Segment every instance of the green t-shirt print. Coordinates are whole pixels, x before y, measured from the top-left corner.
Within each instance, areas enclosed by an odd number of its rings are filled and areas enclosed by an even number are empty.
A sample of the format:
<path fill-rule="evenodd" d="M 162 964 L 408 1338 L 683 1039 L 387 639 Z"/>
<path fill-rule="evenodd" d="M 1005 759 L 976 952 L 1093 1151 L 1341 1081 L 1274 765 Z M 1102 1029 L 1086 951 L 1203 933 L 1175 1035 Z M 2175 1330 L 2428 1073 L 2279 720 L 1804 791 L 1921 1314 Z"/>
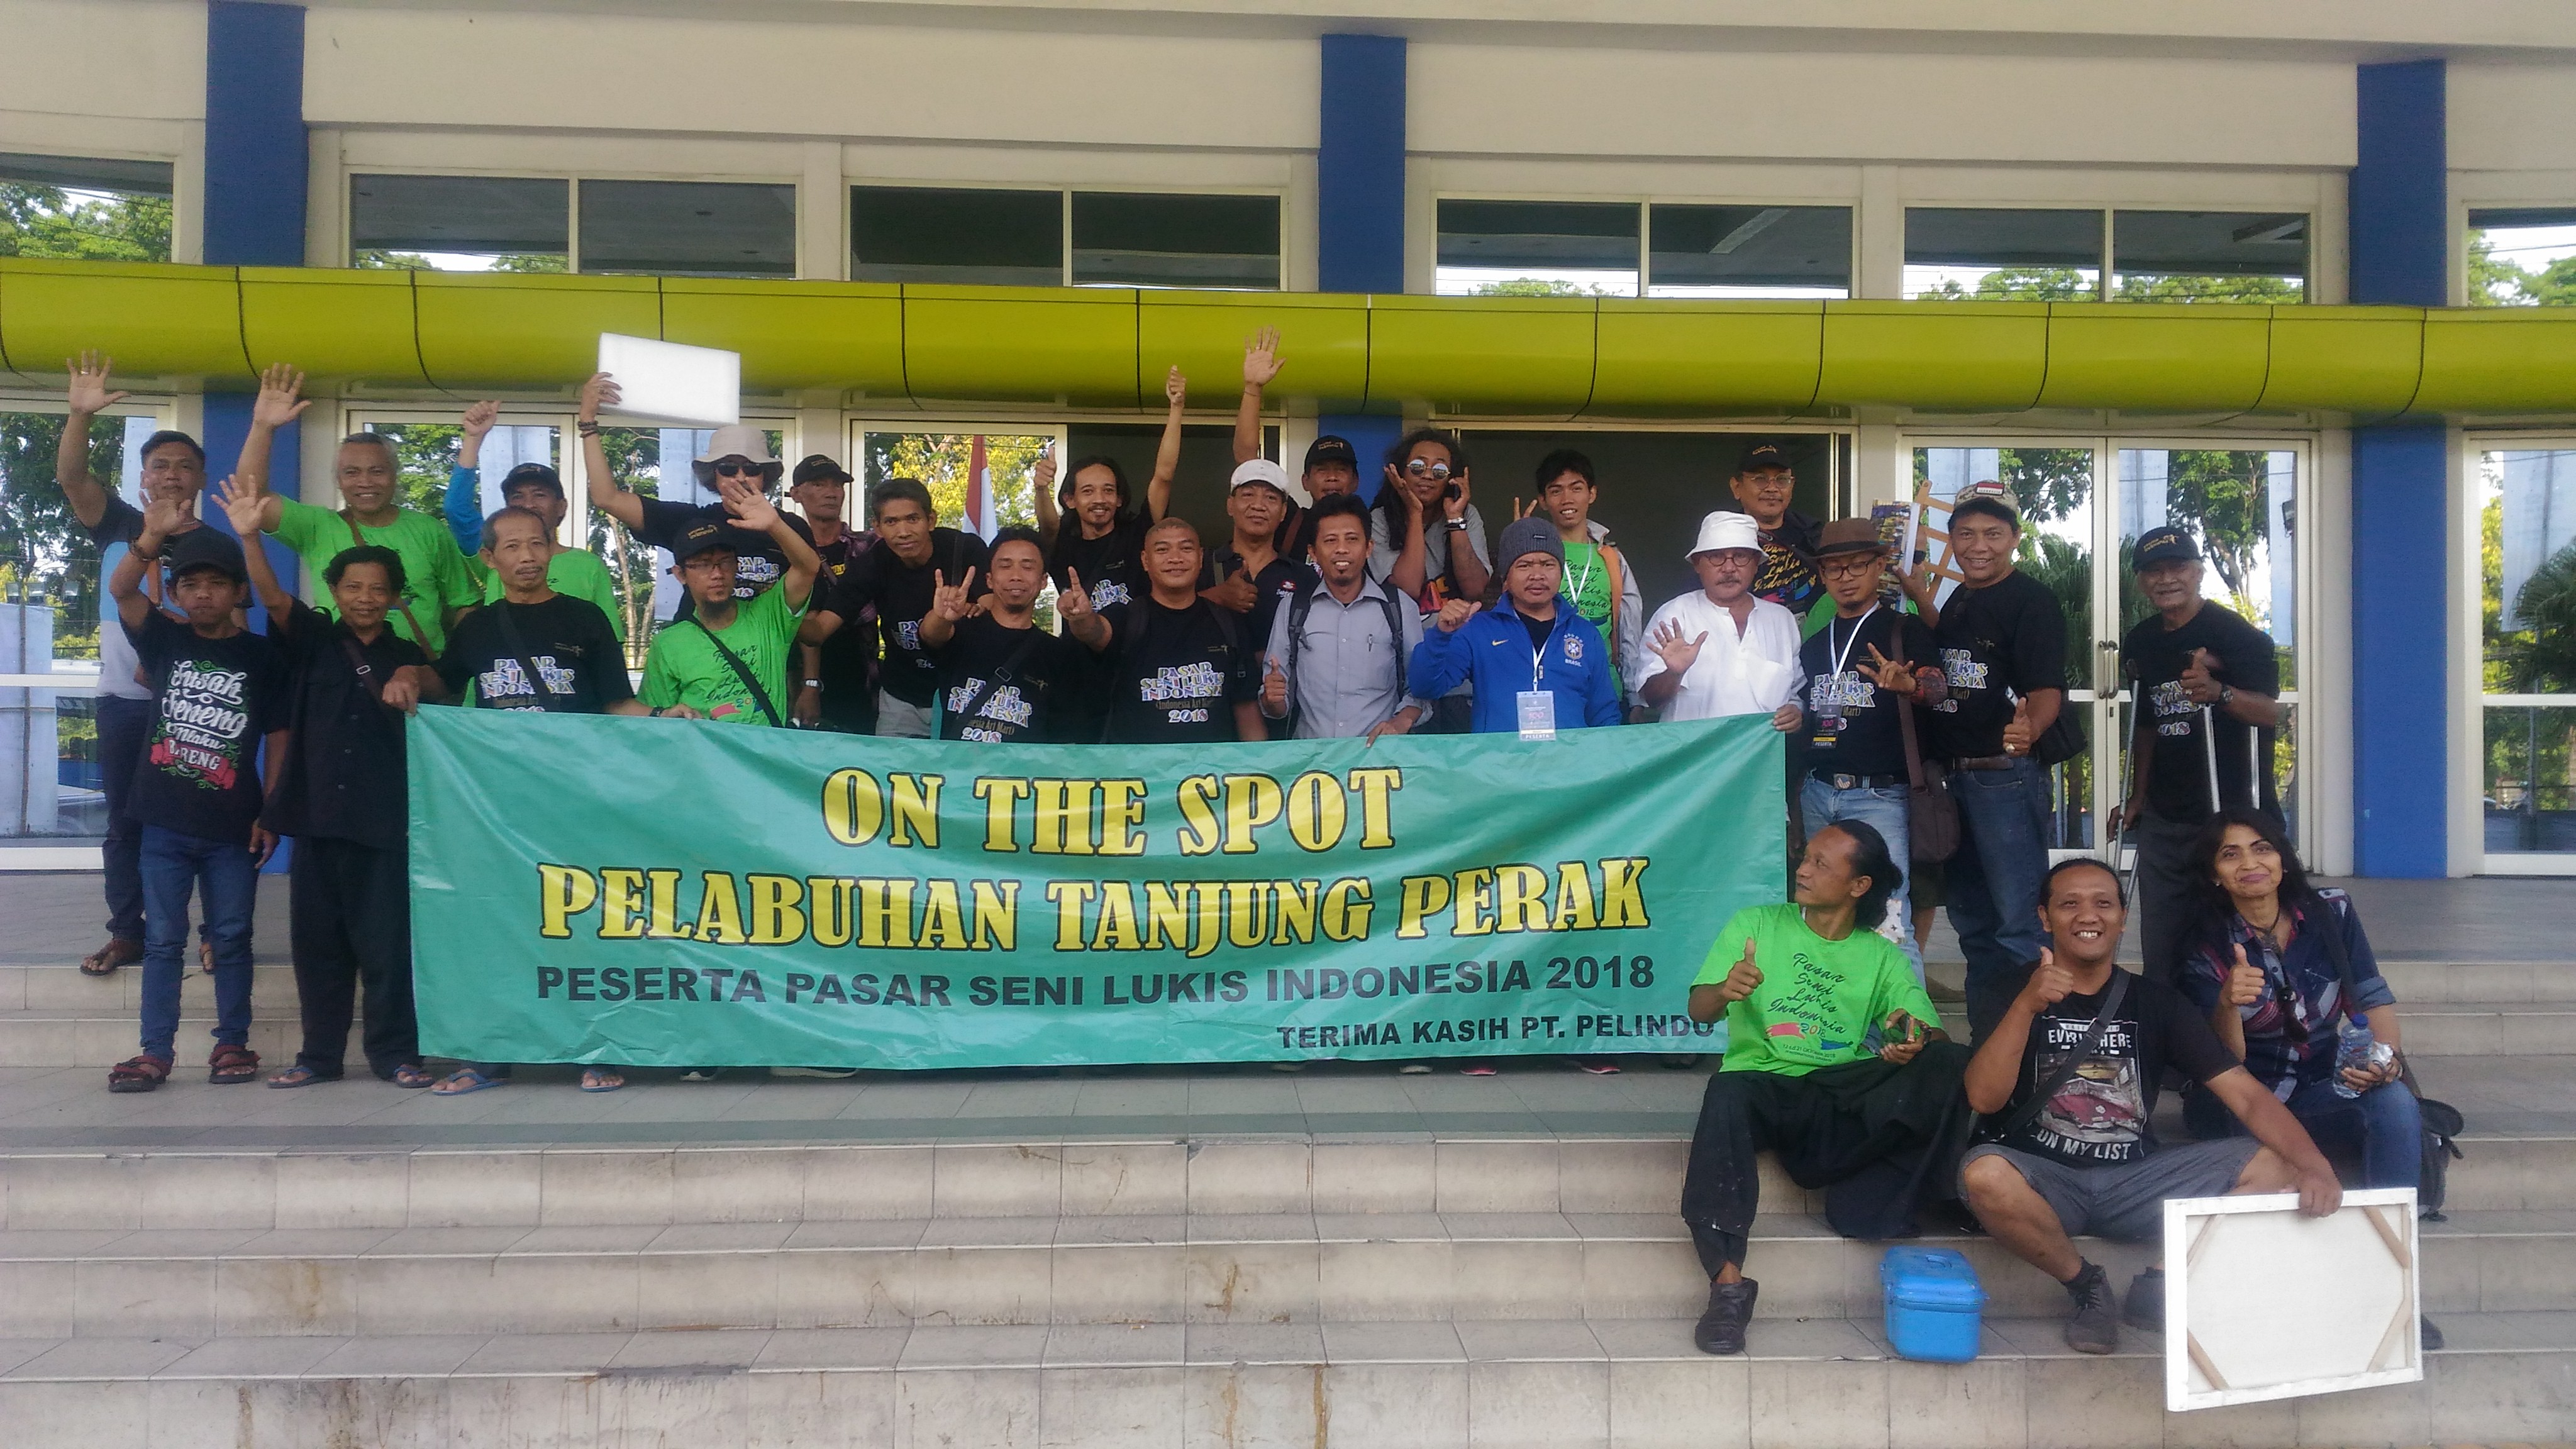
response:
<path fill-rule="evenodd" d="M 387 526 L 358 525 L 358 535 L 368 544 L 391 548 L 402 558 L 407 583 L 401 603 L 409 608 L 424 637 L 417 637 L 399 609 L 390 613 L 387 621 L 399 637 L 413 639 L 433 655 L 444 649 L 444 609 L 473 607 L 483 599 L 466 572 L 464 559 L 443 522 L 431 516 L 405 509 Z M 335 615 L 324 579 L 329 564 L 339 554 L 356 545 L 346 515 L 291 499 L 281 499 L 281 518 L 273 534 L 301 558 L 311 578 L 311 595 L 322 612 Z"/>
<path fill-rule="evenodd" d="M 639 697 L 653 709 L 685 703 L 706 717 L 737 724 L 770 725 L 772 721 L 699 623 L 675 621 L 659 630 L 651 643 Z M 783 713 L 789 707 L 788 668 L 802 611 L 787 604 L 782 588 L 772 588 L 738 604 L 734 620 L 712 634 L 737 656 L 767 692 L 772 708 Z"/>
<path fill-rule="evenodd" d="M 1619 681 L 1616 655 L 1618 642 L 1611 620 L 1616 597 L 1610 568 L 1599 544 L 1587 542 L 1566 542 L 1564 546 L 1563 588 L 1580 616 L 1598 627 L 1613 654 L 1612 665 L 1614 685 L 1624 693 L 1624 684 Z"/>
<path fill-rule="evenodd" d="M 592 602 L 607 616 L 613 633 L 622 643 L 625 637 L 623 605 L 607 566 L 593 553 L 585 549 L 562 548 L 553 557 L 547 569 L 546 583 L 555 593 Z M 499 576 L 474 556 L 464 557 L 469 576 L 481 589 L 481 603 L 498 603 L 506 593 Z"/>
<path fill-rule="evenodd" d="M 1726 1007 L 1727 1047 L 1723 1071 L 1757 1070 L 1796 1076 L 1874 1055 L 1880 1023 L 1900 1008 L 1927 1026 L 1937 1025 L 1940 1017 L 1899 949 L 1872 930 L 1856 927 L 1846 939 L 1829 941 L 1809 929 L 1797 904 L 1784 903 L 1745 908 L 1732 917 L 1717 937 L 1693 985 L 1721 983 L 1741 957 L 1745 940 L 1752 939 L 1763 982 L 1749 997 Z"/>

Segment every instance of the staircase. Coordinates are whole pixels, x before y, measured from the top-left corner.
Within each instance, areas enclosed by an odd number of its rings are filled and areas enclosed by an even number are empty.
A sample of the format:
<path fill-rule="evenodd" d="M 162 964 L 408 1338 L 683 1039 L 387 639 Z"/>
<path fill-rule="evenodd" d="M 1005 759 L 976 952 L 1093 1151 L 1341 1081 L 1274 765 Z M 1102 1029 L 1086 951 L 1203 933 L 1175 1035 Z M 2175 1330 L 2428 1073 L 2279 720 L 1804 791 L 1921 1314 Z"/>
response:
<path fill-rule="evenodd" d="M 1116 1129 L 1148 1118 L 1106 1111 L 1100 1133 L 979 1132 L 969 1117 L 873 1129 L 849 1083 L 794 1083 L 812 1137 L 726 1140 L 723 1091 L 653 1087 L 582 1098 L 549 1071 L 470 1103 L 432 1104 L 365 1079 L 294 1093 L 208 1087 L 189 1069 L 153 1098 L 109 1098 L 97 1069 L 132 1052 L 134 970 L 97 982 L 60 967 L 0 967 L 0 1048 L 11 1141 L 114 1123 L 130 1148 L 21 1147 L 0 1158 L 0 1436 L 15 1446 L 737 1445 L 1000 1446 L 1787 1446 L 2356 1445 L 2576 1439 L 2576 1130 L 2572 967 L 2390 966 L 2427 1090 L 2473 1099 L 2468 1159 L 2453 1166 L 2450 1222 L 2425 1225 L 2424 1298 L 2450 1337 L 2419 1385 L 2169 1417 L 2162 1409 L 2160 1341 L 2136 1332 L 2107 1360 L 2071 1355 L 2058 1338 L 2064 1294 L 1981 1239 L 1960 1239 L 1993 1295 L 1983 1358 L 1956 1368 L 1894 1360 L 1878 1330 L 1877 1247 L 1833 1237 L 1804 1193 L 1770 1174 L 1750 1266 L 1763 1287 L 1748 1357 L 1708 1359 L 1689 1344 L 1705 1285 L 1675 1213 L 1688 1124 L 1665 1112 L 1652 1133 L 1372 1131 L 1359 1103 L 1400 1090 L 1386 1075 L 1349 1077 L 1353 1130 L 1257 1135 Z M 292 983 L 264 965 L 256 1045 L 273 1060 L 291 1031 Z M 1227 1073 L 1138 1081 L 1140 1096 L 1270 1085 Z M 2088 1244 L 2123 1283 L 2146 1249 Z M 1635 1085 L 1683 1102 L 1697 1082 L 1645 1071 Z M 190 979 L 192 1017 L 211 1005 L 204 979 Z"/>

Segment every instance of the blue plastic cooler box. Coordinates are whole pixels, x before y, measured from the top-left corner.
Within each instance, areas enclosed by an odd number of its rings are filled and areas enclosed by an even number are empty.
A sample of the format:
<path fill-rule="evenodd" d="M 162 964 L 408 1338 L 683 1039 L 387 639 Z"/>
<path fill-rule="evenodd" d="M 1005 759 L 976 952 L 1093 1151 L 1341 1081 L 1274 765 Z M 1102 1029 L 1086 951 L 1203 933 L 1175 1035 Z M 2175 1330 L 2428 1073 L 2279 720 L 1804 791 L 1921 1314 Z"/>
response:
<path fill-rule="evenodd" d="M 1955 1250 L 1899 1246 L 1887 1249 L 1880 1267 L 1887 1338 L 1897 1355 L 1910 1360 L 1957 1363 L 1971 1361 L 1978 1356 L 1984 1293 L 1971 1263 Z"/>

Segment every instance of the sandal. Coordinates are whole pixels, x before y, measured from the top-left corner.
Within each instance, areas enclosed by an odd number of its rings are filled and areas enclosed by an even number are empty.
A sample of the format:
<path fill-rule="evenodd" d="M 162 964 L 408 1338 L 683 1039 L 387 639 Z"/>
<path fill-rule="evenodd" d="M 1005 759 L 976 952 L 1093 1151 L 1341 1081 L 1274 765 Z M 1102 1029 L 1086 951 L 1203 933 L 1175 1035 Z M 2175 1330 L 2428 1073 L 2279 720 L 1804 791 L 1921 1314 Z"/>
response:
<path fill-rule="evenodd" d="M 109 1091 L 116 1093 L 135 1093 L 155 1091 L 169 1075 L 173 1065 L 172 1058 L 147 1055 L 138 1055 L 112 1067 L 109 1076 Z"/>
<path fill-rule="evenodd" d="M 215 952 L 212 940 L 201 937 L 198 944 L 199 968 L 202 974 L 212 975 L 216 972 Z"/>
<path fill-rule="evenodd" d="M 81 959 L 77 966 L 83 974 L 95 977 L 103 977 L 111 974 L 123 965 L 139 962 L 143 954 L 142 944 L 128 939 L 112 937 L 103 947 Z"/>
<path fill-rule="evenodd" d="M 267 1078 L 267 1085 L 272 1088 L 285 1089 L 300 1088 L 320 1083 L 336 1082 L 342 1079 L 340 1072 L 323 1073 L 300 1063 Z"/>
<path fill-rule="evenodd" d="M 383 1080 L 402 1089 L 420 1089 L 432 1086 L 438 1080 L 417 1063 L 402 1065 Z"/>
<path fill-rule="evenodd" d="M 509 1078 L 492 1076 L 472 1067 L 462 1068 L 439 1080 L 430 1089 L 433 1096 L 449 1097 L 469 1094 L 507 1085 Z M 396 1085 L 408 1085 L 402 1081 L 402 1072 L 418 1069 L 405 1068 L 398 1070 L 393 1080 Z"/>
<path fill-rule="evenodd" d="M 578 1090 L 587 1093 L 604 1093 L 622 1089 L 627 1084 L 621 1073 L 612 1068 L 593 1066 L 584 1069 Z"/>
<path fill-rule="evenodd" d="M 258 1075 L 259 1059 L 257 1053 L 242 1045 L 222 1044 L 214 1048 L 209 1058 L 209 1082 L 213 1084 L 237 1084 L 249 1082 Z"/>

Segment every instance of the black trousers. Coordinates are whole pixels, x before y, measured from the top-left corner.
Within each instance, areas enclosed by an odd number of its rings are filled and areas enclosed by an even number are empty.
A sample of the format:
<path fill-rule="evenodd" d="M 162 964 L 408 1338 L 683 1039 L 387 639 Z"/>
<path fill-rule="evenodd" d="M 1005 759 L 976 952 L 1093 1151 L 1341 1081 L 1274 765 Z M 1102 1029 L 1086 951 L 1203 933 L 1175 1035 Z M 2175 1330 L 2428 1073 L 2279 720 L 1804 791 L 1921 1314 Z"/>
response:
<path fill-rule="evenodd" d="M 1693 1140 L 1682 1195 L 1682 1214 L 1707 1273 L 1742 1264 L 1758 1204 L 1760 1151 L 1773 1151 L 1792 1180 L 1805 1189 L 1859 1187 L 1865 1200 L 1829 1201 L 1828 1216 L 1846 1236 L 1887 1237 L 1906 1232 L 1918 1200 L 1953 1176 L 1969 1123 L 1961 1083 L 1970 1051 L 1956 1042 L 1933 1042 L 1904 1067 L 1871 1058 L 1794 1077 L 1759 1071 L 1718 1072 L 1710 1077 Z"/>
<path fill-rule="evenodd" d="M 323 1076 L 340 1076 L 359 987 L 364 986 L 364 1051 L 374 1075 L 389 1080 L 398 1068 L 420 1062 L 412 980 L 407 851 L 380 849 L 341 839 L 301 837 L 293 842 L 291 927 L 292 951 L 303 1024 L 303 1042 L 296 1062 Z"/>
<path fill-rule="evenodd" d="M 109 936 L 141 945 L 145 932 L 145 912 L 139 863 L 141 824 L 127 812 L 127 799 L 156 711 L 152 701 L 100 695 L 96 703 L 96 729 L 108 825 L 101 845 Z"/>

